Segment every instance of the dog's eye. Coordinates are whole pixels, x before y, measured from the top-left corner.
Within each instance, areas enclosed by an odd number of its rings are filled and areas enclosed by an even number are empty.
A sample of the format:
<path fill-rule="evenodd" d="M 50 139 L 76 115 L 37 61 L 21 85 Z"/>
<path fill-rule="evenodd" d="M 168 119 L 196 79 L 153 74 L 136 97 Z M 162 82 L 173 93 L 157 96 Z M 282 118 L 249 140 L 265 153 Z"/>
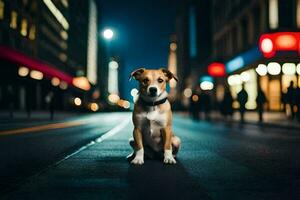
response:
<path fill-rule="evenodd" d="M 143 83 L 146 84 L 149 82 L 149 78 L 148 80 L 147 78 L 143 80 Z"/>
<path fill-rule="evenodd" d="M 159 78 L 158 81 L 160 83 L 162 83 L 164 80 L 161 78 Z"/>

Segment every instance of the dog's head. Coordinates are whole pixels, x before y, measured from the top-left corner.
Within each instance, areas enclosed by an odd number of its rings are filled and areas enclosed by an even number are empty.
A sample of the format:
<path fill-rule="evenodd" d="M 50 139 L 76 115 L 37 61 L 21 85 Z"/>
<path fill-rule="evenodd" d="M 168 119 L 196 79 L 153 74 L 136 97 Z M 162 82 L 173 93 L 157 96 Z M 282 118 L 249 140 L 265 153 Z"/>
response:
<path fill-rule="evenodd" d="M 177 77 L 171 72 L 168 70 L 163 68 L 159 69 L 150 69 L 140 68 L 136 70 L 134 70 L 131 74 L 131 78 L 133 78 L 139 81 L 140 89 L 139 91 L 141 95 L 147 96 L 153 98 L 160 96 L 165 90 L 166 92 L 166 86 L 169 81 L 173 78 L 177 81 L 178 81 Z"/>

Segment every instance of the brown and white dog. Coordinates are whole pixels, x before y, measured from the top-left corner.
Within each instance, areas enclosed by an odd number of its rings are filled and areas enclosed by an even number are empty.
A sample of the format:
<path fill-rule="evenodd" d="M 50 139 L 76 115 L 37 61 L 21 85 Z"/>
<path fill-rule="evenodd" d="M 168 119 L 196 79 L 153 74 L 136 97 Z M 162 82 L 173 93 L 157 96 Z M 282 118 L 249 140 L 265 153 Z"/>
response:
<path fill-rule="evenodd" d="M 166 88 L 167 83 L 173 78 L 177 81 L 177 77 L 167 69 L 149 69 L 141 68 L 132 72 L 130 76 L 139 81 L 139 96 L 134 105 L 133 118 L 132 116 L 134 127 L 133 138 L 130 143 L 134 150 L 133 159 L 130 163 L 140 165 L 144 163 L 144 154 L 149 155 L 150 151 L 159 153 L 163 153 L 164 163 L 169 164 L 175 164 L 176 162 L 174 157 L 180 148 L 180 139 L 173 134 L 172 127 L 172 115 L 171 106 L 167 98 L 168 94 Z"/>

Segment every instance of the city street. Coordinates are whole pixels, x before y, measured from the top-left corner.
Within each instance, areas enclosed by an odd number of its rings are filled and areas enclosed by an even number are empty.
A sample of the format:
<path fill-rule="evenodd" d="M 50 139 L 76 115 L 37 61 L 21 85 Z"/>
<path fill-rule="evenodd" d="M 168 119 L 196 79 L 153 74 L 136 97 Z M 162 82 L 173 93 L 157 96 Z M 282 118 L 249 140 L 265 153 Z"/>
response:
<path fill-rule="evenodd" d="M 10 131 L 0 130 L 0 159 L 1 199 L 130 199 L 273 199 L 300 199 L 300 153 L 299 149 L 300 141 L 299 129 L 277 128 L 263 125 L 216 122 L 195 122 L 188 118 L 178 114 L 174 117 L 174 131 L 182 140 L 182 147 L 178 156 L 176 165 L 164 165 L 162 160 L 145 160 L 145 164 L 141 166 L 134 166 L 127 162 L 126 157 L 131 151 L 128 141 L 132 133 L 131 113 L 117 113 L 95 114 L 71 117 L 48 124 L 26 125 L 17 128 L 9 127 Z"/>

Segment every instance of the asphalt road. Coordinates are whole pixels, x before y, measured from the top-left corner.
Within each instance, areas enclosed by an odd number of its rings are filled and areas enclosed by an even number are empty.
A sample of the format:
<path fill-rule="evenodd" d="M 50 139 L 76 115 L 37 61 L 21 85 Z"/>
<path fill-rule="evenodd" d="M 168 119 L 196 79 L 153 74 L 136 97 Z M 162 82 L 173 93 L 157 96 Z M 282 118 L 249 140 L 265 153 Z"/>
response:
<path fill-rule="evenodd" d="M 0 132 L 0 193 L 12 190 L 28 178 L 43 170 L 49 166 L 57 162 L 103 134 L 111 129 L 126 117 L 124 114 L 116 113 L 118 114 L 106 114 L 78 117 L 69 117 L 69 119 L 53 122 L 43 121 L 20 123 L 20 120 L 5 124 L 1 127 L 12 130 L 11 133 Z M 32 127 L 38 127 L 37 128 L 32 131 Z M 53 124 L 48 127 L 45 124 Z"/>
<path fill-rule="evenodd" d="M 1 160 L 11 164 L 3 168 L 1 163 L 1 181 L 3 176 L 8 180 L 15 179 L 15 174 L 4 173 L 4 170 L 15 171 L 23 178 L 22 165 L 27 166 L 28 170 L 32 172 L 44 167 L 72 151 L 67 144 L 72 140 L 74 149 L 89 140 L 107 131 L 94 131 L 106 126 L 109 131 L 113 127 L 114 132 L 106 137 L 71 156 L 58 164 L 49 168 L 41 174 L 33 177 L 12 192 L 6 195 L 5 199 L 156 199 L 276 199 L 300 199 L 300 131 L 296 129 L 284 129 L 244 124 L 246 125 L 206 122 L 196 122 L 180 116 L 175 116 L 174 123 L 174 131 L 182 140 L 183 146 L 178 156 L 177 165 L 173 166 L 164 165 L 161 160 L 146 160 L 144 166 L 131 166 L 124 157 L 132 151 L 127 143 L 133 128 L 131 122 L 115 130 L 126 120 L 130 118 L 130 114 L 115 114 L 97 115 L 90 117 L 90 123 L 72 128 L 56 129 L 56 130 L 11 136 L 0 137 L 1 147 Z M 15 146 L 7 144 L 11 140 Z M 105 121 L 94 119 L 107 119 Z M 14 155 L 12 159 L 9 155 Z"/>

